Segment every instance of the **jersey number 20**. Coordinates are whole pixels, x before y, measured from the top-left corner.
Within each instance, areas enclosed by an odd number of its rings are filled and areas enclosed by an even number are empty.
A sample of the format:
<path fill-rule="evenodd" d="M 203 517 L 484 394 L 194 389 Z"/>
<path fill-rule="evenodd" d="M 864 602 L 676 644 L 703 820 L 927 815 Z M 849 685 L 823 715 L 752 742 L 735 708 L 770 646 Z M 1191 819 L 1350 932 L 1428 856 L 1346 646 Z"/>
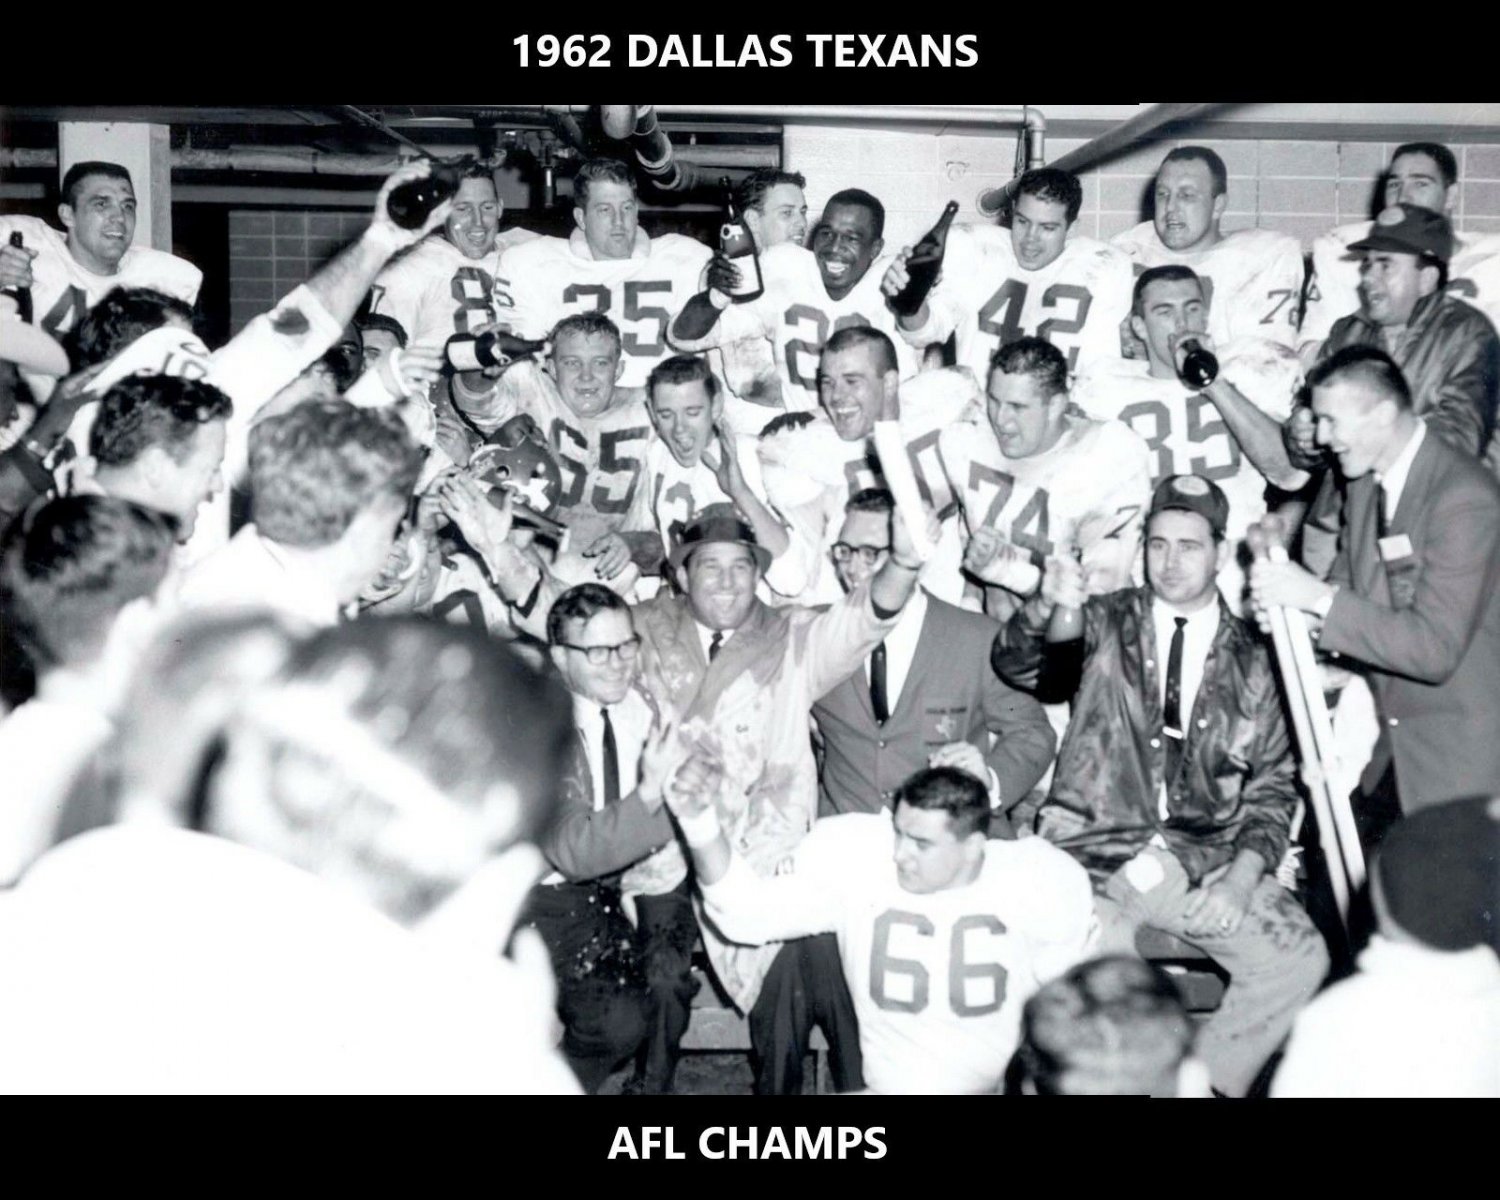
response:
<path fill-rule="evenodd" d="M 919 1013 L 928 1007 L 930 996 L 930 979 L 927 967 L 921 961 L 896 957 L 890 953 L 891 932 L 895 926 L 912 926 L 917 936 L 931 938 L 936 933 L 933 921 L 924 915 L 894 909 L 885 911 L 875 922 L 870 967 L 870 993 L 877 1006 L 885 1011 Z M 1002 921 L 990 914 L 975 914 L 959 918 L 953 924 L 949 941 L 948 964 L 948 1003 L 954 1014 L 960 1017 L 980 1016 L 998 1010 L 1004 1002 L 1007 977 L 1006 969 L 995 961 L 972 963 L 965 960 L 967 935 L 973 929 L 998 937 L 1007 931 Z M 969 1003 L 968 986 L 971 981 L 988 981 L 988 998 Z M 909 993 L 909 1000 L 897 997 L 890 986 L 892 977 L 904 977 L 911 982 L 902 991 Z"/>

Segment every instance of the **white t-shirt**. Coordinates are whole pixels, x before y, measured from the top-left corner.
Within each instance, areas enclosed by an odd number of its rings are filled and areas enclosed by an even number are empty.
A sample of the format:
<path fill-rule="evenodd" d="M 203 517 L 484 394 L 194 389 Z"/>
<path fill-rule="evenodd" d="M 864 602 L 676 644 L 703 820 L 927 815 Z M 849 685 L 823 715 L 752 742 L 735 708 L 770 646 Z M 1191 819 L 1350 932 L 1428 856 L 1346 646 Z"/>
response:
<path fill-rule="evenodd" d="M 731 938 L 752 943 L 832 931 L 838 936 L 840 955 L 858 1019 L 866 1082 L 883 1094 L 994 1092 L 1017 1045 L 1021 1008 L 1036 989 L 1086 957 L 1098 934 L 1092 892 L 1086 873 L 1069 855 L 1039 838 L 987 842 L 980 877 L 964 886 L 923 895 L 901 888 L 893 860 L 896 838 L 890 813 L 844 814 L 819 820 L 794 853 L 791 873 L 759 877 L 736 857 L 724 879 L 703 888 L 707 914 Z"/>

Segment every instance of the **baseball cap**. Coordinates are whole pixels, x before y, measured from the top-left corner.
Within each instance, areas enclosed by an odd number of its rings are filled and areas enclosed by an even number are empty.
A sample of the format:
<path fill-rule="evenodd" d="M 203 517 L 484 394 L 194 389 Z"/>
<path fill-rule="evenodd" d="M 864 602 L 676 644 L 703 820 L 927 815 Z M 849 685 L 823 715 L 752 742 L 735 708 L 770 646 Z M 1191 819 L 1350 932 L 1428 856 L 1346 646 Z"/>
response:
<path fill-rule="evenodd" d="M 1444 951 L 1459 951 L 1486 944 L 1500 951 L 1500 796 L 1456 800 L 1413 812 L 1394 825 L 1383 841 L 1375 859 L 1375 872 L 1386 912 L 1397 926 L 1426 945 Z"/>
<path fill-rule="evenodd" d="M 669 557 L 670 564 L 674 569 L 683 565 L 694 550 L 706 544 L 723 543 L 743 545 L 752 551 L 763 574 L 769 567 L 772 559 L 769 551 L 758 543 L 753 527 L 745 521 L 731 504 L 721 503 L 708 506 L 701 511 L 682 533 L 681 540 Z"/>
<path fill-rule="evenodd" d="M 1446 263 L 1451 258 L 1453 245 L 1452 228 L 1446 216 L 1407 202 L 1402 202 L 1386 208 L 1378 215 L 1367 237 L 1348 246 L 1351 251 L 1380 250 L 1425 256 Z"/>
<path fill-rule="evenodd" d="M 1159 512 L 1169 510 L 1179 510 L 1197 513 L 1206 519 L 1215 538 L 1220 540 L 1225 534 L 1229 512 L 1229 502 L 1220 488 L 1210 480 L 1195 474 L 1165 476 L 1156 487 L 1147 517 L 1147 522 Z"/>

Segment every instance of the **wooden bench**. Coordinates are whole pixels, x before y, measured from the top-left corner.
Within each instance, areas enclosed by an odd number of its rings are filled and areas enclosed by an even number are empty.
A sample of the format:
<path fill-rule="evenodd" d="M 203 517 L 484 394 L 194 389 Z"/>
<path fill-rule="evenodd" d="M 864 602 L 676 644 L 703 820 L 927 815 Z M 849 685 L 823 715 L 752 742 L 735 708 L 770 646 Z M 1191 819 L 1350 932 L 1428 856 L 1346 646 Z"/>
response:
<path fill-rule="evenodd" d="M 747 1020 L 739 1014 L 720 990 L 712 973 L 695 964 L 694 975 L 700 986 L 693 1000 L 689 1023 L 681 1044 L 682 1052 L 719 1053 L 749 1053 L 751 1046 Z M 814 1028 L 809 1043 L 816 1062 L 812 1076 L 818 1094 L 827 1094 L 832 1090 L 828 1072 L 827 1057 L 828 1046 L 821 1029 Z"/>

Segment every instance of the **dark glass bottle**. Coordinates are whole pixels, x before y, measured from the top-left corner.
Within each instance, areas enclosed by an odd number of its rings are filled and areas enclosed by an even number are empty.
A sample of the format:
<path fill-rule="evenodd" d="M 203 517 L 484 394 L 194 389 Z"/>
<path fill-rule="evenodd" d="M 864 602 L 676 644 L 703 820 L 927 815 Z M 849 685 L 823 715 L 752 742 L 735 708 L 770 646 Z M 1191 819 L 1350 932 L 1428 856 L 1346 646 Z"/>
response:
<path fill-rule="evenodd" d="M 1191 387 L 1202 389 L 1211 385 L 1215 380 L 1219 372 L 1219 364 L 1217 358 L 1196 340 L 1189 338 L 1180 343 L 1181 348 L 1185 353 L 1178 371 L 1179 377 Z"/>
<path fill-rule="evenodd" d="M 387 210 L 392 220 L 401 228 L 410 230 L 420 228 L 434 209 L 456 193 L 462 177 L 459 167 L 434 161 L 429 175 L 402 183 L 392 190 L 387 199 Z"/>
<path fill-rule="evenodd" d="M 12 297 L 17 307 L 17 315 L 22 322 L 33 323 L 34 314 L 31 287 L 10 287 L 3 289 L 3 294 Z M 23 237 L 21 231 L 12 231 L 8 243 L 15 248 L 23 248 Z"/>
<path fill-rule="evenodd" d="M 543 348 L 546 342 L 523 339 L 505 331 L 491 331 L 480 335 L 460 334 L 450 339 L 446 346 L 446 358 L 454 369 L 462 372 L 477 371 L 490 367 L 504 367 L 518 358 L 533 354 Z"/>
<path fill-rule="evenodd" d="M 959 207 L 958 201 L 949 201 L 935 226 L 925 234 L 915 246 L 906 263 L 909 280 L 905 288 L 889 301 L 891 309 L 899 316 L 911 316 L 921 308 L 936 281 L 942 265 L 948 232 Z"/>
<path fill-rule="evenodd" d="M 728 214 L 720 232 L 720 253 L 739 269 L 740 286 L 728 294 L 736 304 L 754 300 L 763 294 L 764 289 L 757 249 L 753 236 L 742 216 L 737 213 L 731 196 L 727 202 Z M 726 177 L 723 181 L 726 189 L 729 181 Z"/>

